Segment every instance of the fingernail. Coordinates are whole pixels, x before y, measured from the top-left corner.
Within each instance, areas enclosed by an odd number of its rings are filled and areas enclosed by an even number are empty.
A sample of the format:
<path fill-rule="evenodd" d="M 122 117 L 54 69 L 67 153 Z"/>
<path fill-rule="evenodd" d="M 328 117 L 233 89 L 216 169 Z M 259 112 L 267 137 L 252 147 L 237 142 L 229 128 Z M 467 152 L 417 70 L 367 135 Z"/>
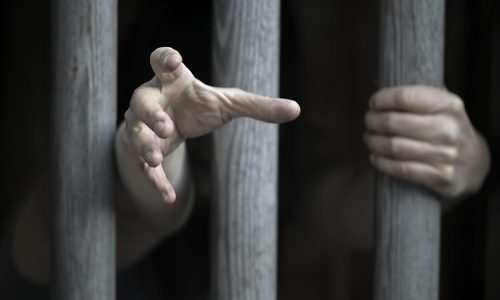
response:
<path fill-rule="evenodd" d="M 175 70 L 178 67 L 182 60 L 180 56 L 176 54 L 170 54 L 166 56 L 163 61 L 165 66 L 167 70 L 167 72 L 171 72 Z"/>

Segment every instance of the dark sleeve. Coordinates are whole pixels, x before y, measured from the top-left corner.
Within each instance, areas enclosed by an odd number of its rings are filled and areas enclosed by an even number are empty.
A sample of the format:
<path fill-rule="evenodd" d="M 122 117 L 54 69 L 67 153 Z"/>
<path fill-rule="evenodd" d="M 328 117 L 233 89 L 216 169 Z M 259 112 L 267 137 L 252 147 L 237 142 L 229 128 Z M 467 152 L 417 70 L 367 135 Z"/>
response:
<path fill-rule="evenodd" d="M 0 236 L 0 294 L 2 299 L 31 300 L 49 300 L 49 291 L 48 287 L 31 283 L 22 277 L 15 268 L 11 249 L 12 235 L 14 226 L 15 214 L 17 206 L 10 209 L 6 214 L 7 216 L 4 223 L 3 230 Z"/>

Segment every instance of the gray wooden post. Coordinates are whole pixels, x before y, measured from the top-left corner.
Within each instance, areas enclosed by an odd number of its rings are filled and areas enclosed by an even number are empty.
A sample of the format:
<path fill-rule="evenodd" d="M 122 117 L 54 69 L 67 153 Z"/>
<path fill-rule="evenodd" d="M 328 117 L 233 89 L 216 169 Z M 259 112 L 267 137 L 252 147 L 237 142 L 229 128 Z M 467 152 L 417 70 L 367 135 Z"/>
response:
<path fill-rule="evenodd" d="M 214 146 L 215 164 L 216 198 L 213 204 L 212 215 L 212 299 L 217 300 L 271 300 L 276 299 L 277 207 L 277 126 L 247 119 L 238 119 L 216 132 Z M 277 96 L 279 77 L 279 25 L 280 7 L 279 0 L 216 0 L 214 6 L 213 63 L 213 74 L 216 86 L 234 86 L 254 92 L 270 96 Z"/>
<path fill-rule="evenodd" d="M 438 199 L 428 191 L 420 187 L 377 174 L 376 241 L 375 290 L 377 300 L 403 299 L 408 300 L 438 300 L 440 225 L 440 217 L 441 211 Z M 443 86 L 444 21 L 444 0 L 381 0 L 380 79 L 380 87 L 405 84 L 424 84 L 438 86 Z"/>
<path fill-rule="evenodd" d="M 52 192 L 53 216 L 52 295 L 54 299 L 67 300 L 79 299 L 84 300 L 115 300 L 115 222 L 113 196 L 114 184 L 112 142 L 116 126 L 117 31 L 117 0 L 52 0 L 52 6 L 52 63 L 53 67 L 52 88 Z"/>

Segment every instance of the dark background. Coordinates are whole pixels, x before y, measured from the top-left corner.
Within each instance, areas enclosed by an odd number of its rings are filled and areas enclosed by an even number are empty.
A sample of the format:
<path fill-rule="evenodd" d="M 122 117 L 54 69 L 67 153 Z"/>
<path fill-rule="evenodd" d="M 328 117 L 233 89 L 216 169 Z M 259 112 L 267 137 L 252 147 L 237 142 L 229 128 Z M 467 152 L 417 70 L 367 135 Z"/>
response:
<path fill-rule="evenodd" d="M 314 209 L 304 210 L 304 200 L 314 203 L 314 199 L 328 199 L 330 190 L 320 185 L 327 185 L 332 169 L 341 162 L 360 169 L 367 165 L 366 150 L 362 143 L 362 116 L 369 96 L 376 88 L 378 0 L 355 0 L 284 1 L 282 7 L 281 96 L 298 100 L 304 113 L 296 122 L 281 127 L 280 178 L 280 203 L 279 294 L 281 299 L 329 299 L 330 252 L 332 244 L 324 241 L 330 230 L 314 231 L 307 220 L 316 217 Z M 500 139 L 499 45 L 499 24 L 500 14 L 498 1 L 451 0 L 447 2 L 446 61 L 446 87 L 462 97 L 474 125 L 488 140 L 492 148 L 493 167 L 487 184 L 478 196 L 466 200 L 443 216 L 440 288 L 442 299 L 482 299 L 485 294 L 486 272 L 492 272 L 500 286 L 499 271 L 486 256 L 497 244 L 494 223 L 490 209 L 498 199 L 491 191 L 499 185 L 497 162 Z M 48 166 L 48 124 L 50 113 L 50 9 L 48 0 L 3 0 L 0 13 L 1 33 L 0 61 L 1 87 L 2 185 L 0 205 L 0 218 L 6 220 L 8 208 L 20 200 L 38 178 L 43 177 Z M 157 47 L 169 45 L 180 51 L 186 64 L 200 80 L 210 83 L 211 1 L 137 1 L 123 0 L 119 7 L 119 116 L 121 120 L 133 89 L 153 75 L 149 67 L 149 53 Z M 183 295 L 188 298 L 206 290 L 208 283 L 209 254 L 208 207 L 210 196 L 210 137 L 190 141 L 190 154 L 195 170 L 200 199 L 191 220 L 185 229 L 175 236 L 153 254 L 158 261 L 167 253 L 180 258 L 176 263 L 165 260 L 160 265 L 171 270 L 164 278 L 171 283 L 169 293 Z M 365 299 L 371 288 L 370 250 L 353 257 L 360 265 L 357 279 L 355 299 Z M 293 266 L 311 266 L 308 270 Z"/>

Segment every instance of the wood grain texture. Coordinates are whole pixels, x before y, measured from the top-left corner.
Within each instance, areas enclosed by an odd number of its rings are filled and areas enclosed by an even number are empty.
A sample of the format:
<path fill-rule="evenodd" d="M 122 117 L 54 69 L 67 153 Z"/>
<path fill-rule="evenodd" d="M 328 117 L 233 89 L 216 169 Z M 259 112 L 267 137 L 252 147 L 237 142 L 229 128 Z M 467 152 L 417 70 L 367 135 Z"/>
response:
<path fill-rule="evenodd" d="M 117 0 L 52 0 L 52 6 L 52 62 L 53 66 L 52 89 L 52 118 L 51 122 L 52 144 L 52 192 L 53 216 L 52 295 L 54 299 L 67 300 L 79 299 L 84 300 L 106 300 L 115 299 L 115 250 L 114 175 L 112 149 L 112 142 L 116 126 L 117 30 Z"/>
<path fill-rule="evenodd" d="M 381 300 L 403 299 L 408 300 L 438 300 L 440 225 L 441 208 L 436 196 L 422 188 L 377 173 L 376 244 L 375 287 L 376 299 Z M 380 87 L 408 84 L 423 84 L 443 87 L 444 19 L 444 0 L 381 0 L 380 83 Z"/>
<path fill-rule="evenodd" d="M 214 150 L 214 178 L 216 186 L 216 200 L 213 204 L 212 213 L 212 299 L 223 300 L 269 300 L 276 299 L 277 209 L 277 126 L 248 119 L 237 119 L 215 133 Z M 233 86 L 269 96 L 277 96 L 279 79 L 279 0 L 214 0 L 213 70 L 214 83 L 219 86 Z"/>

